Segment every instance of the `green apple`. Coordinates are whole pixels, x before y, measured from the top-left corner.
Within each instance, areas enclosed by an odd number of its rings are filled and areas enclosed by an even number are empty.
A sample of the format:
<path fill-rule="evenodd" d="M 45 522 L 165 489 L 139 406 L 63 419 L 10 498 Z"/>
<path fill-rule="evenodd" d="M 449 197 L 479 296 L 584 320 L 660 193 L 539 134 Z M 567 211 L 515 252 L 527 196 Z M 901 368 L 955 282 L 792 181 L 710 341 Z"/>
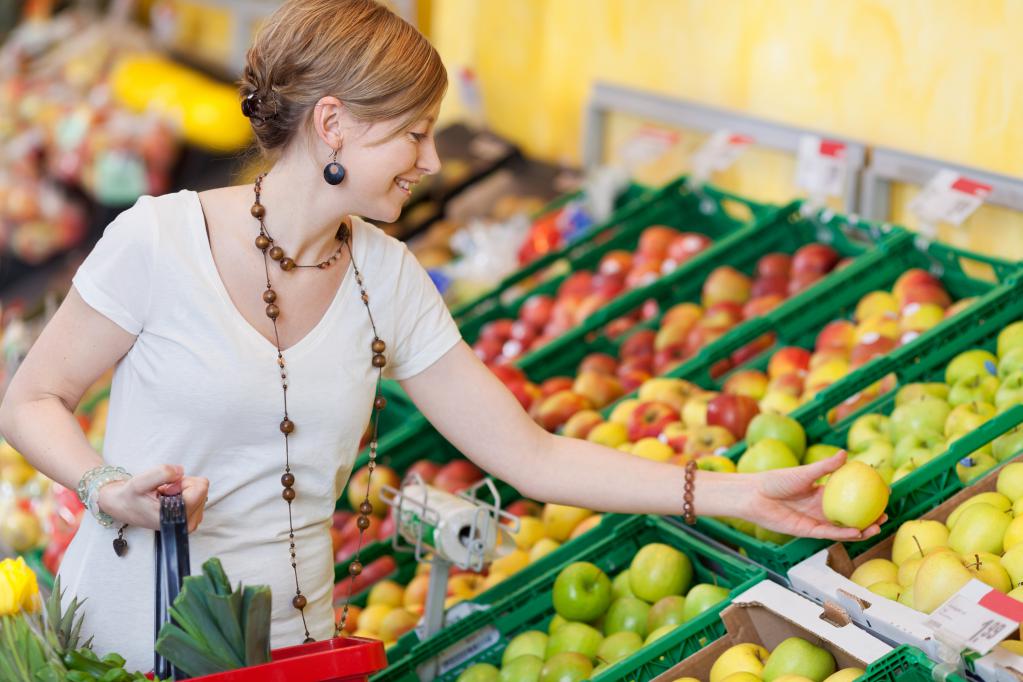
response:
<path fill-rule="evenodd" d="M 925 557 L 918 570 L 913 585 L 913 608 L 928 614 L 932 612 L 973 578 L 973 574 L 963 565 L 958 555 L 951 552 L 936 552 Z"/>
<path fill-rule="evenodd" d="M 1000 356 L 998 363 L 997 372 L 998 379 L 1003 382 L 1010 376 L 1023 370 L 1023 347 L 1017 347 Z"/>
<path fill-rule="evenodd" d="M 595 657 L 598 649 L 603 640 L 601 633 L 586 623 L 570 622 L 561 627 L 549 637 L 545 655 L 546 660 L 560 653 L 569 652 L 581 653 L 591 659 Z"/>
<path fill-rule="evenodd" d="M 950 388 L 946 383 L 913 383 L 905 386 L 897 392 L 895 400 L 895 406 L 898 407 L 907 403 L 916 401 L 924 397 L 932 397 L 947 401 L 947 398 Z"/>
<path fill-rule="evenodd" d="M 597 656 L 598 660 L 611 664 L 615 663 L 633 654 L 643 646 L 643 638 L 637 633 L 630 631 L 621 631 L 607 637 L 598 649 Z"/>
<path fill-rule="evenodd" d="M 753 536 L 757 539 L 765 542 L 769 542 L 778 545 L 783 545 L 792 540 L 792 536 L 767 529 L 758 525 L 754 527 Z"/>
<path fill-rule="evenodd" d="M 945 382 L 952 387 L 961 379 L 977 375 L 991 375 L 996 373 L 998 359 L 993 353 L 980 349 L 972 349 L 959 354 L 946 366 L 945 377 Z"/>
<path fill-rule="evenodd" d="M 956 465 L 956 472 L 959 479 L 962 483 L 967 484 L 995 467 L 998 463 L 993 456 L 981 450 L 979 450 L 961 459 Z"/>
<path fill-rule="evenodd" d="M 963 510 L 949 536 L 948 545 L 958 554 L 972 554 L 982 552 L 1001 555 L 1003 550 L 1003 539 L 1005 532 L 1012 520 L 1011 514 L 986 503 L 977 503 Z"/>
<path fill-rule="evenodd" d="M 607 612 L 604 623 L 604 635 L 610 635 L 620 632 L 634 632 L 641 638 L 646 636 L 648 615 L 651 609 L 649 604 L 635 597 L 623 597 L 612 602 Z"/>
<path fill-rule="evenodd" d="M 940 455 L 945 449 L 945 438 L 939 431 L 912 433 L 900 439 L 894 446 L 892 465 L 898 468 L 912 457 L 918 460 L 923 456 L 923 451 Z"/>
<path fill-rule="evenodd" d="M 569 622 L 570 622 L 559 614 L 555 614 L 550 622 L 548 626 L 548 635 L 553 635 L 556 631 Z"/>
<path fill-rule="evenodd" d="M 526 631 L 516 636 L 511 640 L 503 653 L 501 662 L 502 667 L 507 665 L 511 661 L 521 656 L 530 655 L 538 657 L 542 660 L 545 654 L 549 639 L 547 634 L 541 631 Z"/>
<path fill-rule="evenodd" d="M 750 643 L 742 643 L 731 647 L 722 653 L 713 664 L 710 671 L 709 682 L 722 682 L 730 675 L 742 672 L 747 672 L 760 676 L 763 672 L 765 663 L 769 658 L 769 651 L 758 644 Z"/>
<path fill-rule="evenodd" d="M 978 579 L 1001 592 L 1006 593 L 1012 589 L 1011 579 L 1005 568 L 1001 565 L 1000 556 L 987 553 L 973 553 L 959 557 L 968 570 Z"/>
<path fill-rule="evenodd" d="M 1012 508 L 1012 512 L 1014 517 L 1023 515 L 1023 498 L 1021 498 L 1016 500 L 1013 504 Z"/>
<path fill-rule="evenodd" d="M 1003 539 L 1003 551 L 1007 551 L 1012 548 L 1023 543 L 1023 517 L 1013 517 L 1005 532 Z"/>
<path fill-rule="evenodd" d="M 1015 545 L 1004 553 L 1000 560 L 1002 566 L 1008 574 L 1012 585 L 1017 586 L 1023 584 L 1023 545 Z"/>
<path fill-rule="evenodd" d="M 649 610 L 646 626 L 646 632 L 652 632 L 666 625 L 678 626 L 686 621 L 685 612 L 687 598 L 679 595 L 668 595 L 658 600 Z"/>
<path fill-rule="evenodd" d="M 896 564 L 888 560 L 879 558 L 867 561 L 857 567 L 849 577 L 851 581 L 861 586 L 866 587 L 879 582 L 896 582 L 899 568 Z"/>
<path fill-rule="evenodd" d="M 897 531 L 892 546 L 892 562 L 899 566 L 909 559 L 922 558 L 935 548 L 948 546 L 949 529 L 939 521 L 926 519 L 918 519 L 904 522 Z"/>
<path fill-rule="evenodd" d="M 781 441 L 773 438 L 764 438 L 748 448 L 737 462 L 737 473 L 754 473 L 771 470 L 799 466 L 799 460 L 787 445 Z"/>
<path fill-rule="evenodd" d="M 754 417 L 747 429 L 746 437 L 747 445 L 751 446 L 766 438 L 771 438 L 783 442 L 797 458 L 802 458 L 806 450 L 806 437 L 805 432 L 801 424 L 793 418 L 784 415 L 769 413 L 762 413 Z"/>
<path fill-rule="evenodd" d="M 548 659 L 544 664 L 539 677 L 539 682 L 579 682 L 589 679 L 593 671 L 591 659 L 582 654 L 571 652 L 565 652 L 556 655 Z"/>
<path fill-rule="evenodd" d="M 637 597 L 651 604 L 668 595 L 681 595 L 686 592 L 692 582 L 693 568 L 688 557 L 680 551 L 663 543 L 651 543 L 640 549 L 634 557 L 629 568 L 631 590 Z"/>
<path fill-rule="evenodd" d="M 835 672 L 836 664 L 834 657 L 830 652 L 803 639 L 795 636 L 784 640 L 773 649 L 764 667 L 762 674 L 764 682 L 771 682 L 780 677 L 787 674 L 798 674 L 820 682 Z"/>
<path fill-rule="evenodd" d="M 588 622 L 596 619 L 606 611 L 611 601 L 611 582 L 605 573 L 592 562 L 576 562 L 561 570 L 555 581 L 552 596 L 553 604 L 557 613 L 568 620 Z"/>
<path fill-rule="evenodd" d="M 690 621 L 728 598 L 730 592 L 726 587 L 704 583 L 693 586 L 686 595 L 683 617 L 685 621 Z"/>
<path fill-rule="evenodd" d="M 802 461 L 803 464 L 810 464 L 827 459 L 838 453 L 842 449 L 836 446 L 824 444 L 813 444 L 807 450 Z"/>
<path fill-rule="evenodd" d="M 754 534 L 756 525 L 749 521 L 742 519 L 731 517 L 720 517 L 720 520 L 739 531 L 751 536 Z"/>
<path fill-rule="evenodd" d="M 499 682 L 538 682 L 544 663 L 543 658 L 532 655 L 525 655 L 516 658 L 507 664 L 503 664 L 500 673 Z"/>
<path fill-rule="evenodd" d="M 846 668 L 836 672 L 827 678 L 822 682 L 854 682 L 866 673 L 865 670 L 857 668 Z"/>
<path fill-rule="evenodd" d="M 971 402 L 956 406 L 948 415 L 943 432 L 950 442 L 978 428 L 997 414 L 997 409 L 991 403 Z"/>
<path fill-rule="evenodd" d="M 950 405 L 945 401 L 929 395 L 922 395 L 895 408 L 890 417 L 890 424 L 892 440 L 896 443 L 909 434 L 935 432 L 944 433 L 945 424 L 952 409 Z"/>
<path fill-rule="evenodd" d="M 1013 462 L 1004 466 L 998 474 L 996 487 L 997 491 L 1014 502 L 1023 497 L 1023 462 Z"/>
<path fill-rule="evenodd" d="M 826 517 L 835 524 L 862 530 L 874 523 L 883 513 L 888 501 L 890 490 L 881 475 L 870 466 L 858 461 L 850 461 L 833 473 L 824 487 L 822 502 L 823 510 Z"/>
<path fill-rule="evenodd" d="M 898 602 L 903 605 L 913 609 L 916 609 L 912 585 L 909 585 L 899 597 Z"/>
<path fill-rule="evenodd" d="M 894 450 L 892 445 L 886 441 L 872 441 L 866 449 L 850 457 L 849 460 L 859 461 L 869 465 L 875 468 L 888 467 L 894 467 Z"/>
<path fill-rule="evenodd" d="M 624 570 L 617 575 L 612 581 L 612 600 L 624 597 L 634 597 L 629 582 L 629 570 Z"/>
<path fill-rule="evenodd" d="M 1007 377 L 998 388 L 994 397 L 993 401 L 999 413 L 1003 412 L 1016 405 L 1023 404 L 1023 371 L 1019 371 Z M 1019 349 L 1022 354 L 1023 349 Z"/>
<path fill-rule="evenodd" d="M 965 500 L 956 507 L 949 515 L 946 520 L 945 525 L 950 529 L 954 527 L 959 517 L 965 509 L 974 504 L 983 503 L 989 504 L 1003 511 L 1007 511 L 1012 508 L 1012 502 L 1006 497 L 1000 493 L 996 492 L 984 492 L 970 497 Z"/>
<path fill-rule="evenodd" d="M 999 357 L 1003 357 L 1013 349 L 1019 347 L 1023 347 L 1023 321 L 1017 321 L 1006 326 L 999 334 L 997 338 L 997 352 Z"/>
<path fill-rule="evenodd" d="M 992 441 L 992 455 L 1000 462 L 1006 461 L 1023 451 L 1023 424 L 1001 435 Z"/>
<path fill-rule="evenodd" d="M 960 379 L 949 391 L 948 403 L 954 407 L 963 404 L 974 402 L 994 403 L 996 393 L 999 389 L 1000 382 L 998 378 L 989 374 L 979 374 Z"/>
<path fill-rule="evenodd" d="M 652 642 L 676 630 L 680 626 L 675 624 L 666 624 L 652 631 L 647 637 L 644 642 L 644 646 L 648 645 Z"/>
<path fill-rule="evenodd" d="M 480 663 L 469 667 L 458 676 L 457 682 L 499 682 L 499 677 L 500 673 L 497 667 L 490 664 Z"/>
<path fill-rule="evenodd" d="M 894 581 L 881 581 L 868 586 L 868 590 L 885 598 L 894 601 L 898 601 L 899 597 L 904 589 L 900 584 Z"/>
<path fill-rule="evenodd" d="M 873 442 L 879 440 L 886 442 L 890 442 L 890 434 L 889 417 L 879 414 L 866 414 L 856 419 L 850 427 L 847 437 L 847 446 L 850 452 L 856 453 L 863 451 Z"/>

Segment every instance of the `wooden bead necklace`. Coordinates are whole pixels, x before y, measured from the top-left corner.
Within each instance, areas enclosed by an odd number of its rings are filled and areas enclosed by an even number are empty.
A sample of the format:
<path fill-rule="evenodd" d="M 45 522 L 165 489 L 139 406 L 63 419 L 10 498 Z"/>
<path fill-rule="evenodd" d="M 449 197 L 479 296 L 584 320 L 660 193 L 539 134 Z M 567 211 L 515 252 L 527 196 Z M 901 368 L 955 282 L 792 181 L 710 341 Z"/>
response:
<path fill-rule="evenodd" d="M 304 267 L 325 269 L 337 261 L 343 249 L 347 249 L 355 278 L 373 331 L 372 352 L 372 365 L 377 371 L 373 410 L 366 493 L 359 507 L 356 522 L 359 533 L 354 559 L 349 564 L 349 583 L 347 596 L 340 619 L 335 623 L 334 636 L 339 636 L 346 626 L 355 578 L 363 571 L 360 556 L 365 531 L 369 526 L 373 507 L 369 499 L 370 484 L 376 461 L 380 412 L 386 407 L 387 401 L 381 394 L 382 371 L 386 364 L 386 344 L 379 338 L 361 273 L 356 264 L 351 246 L 351 229 L 347 221 L 342 222 L 335 236 L 340 243 L 336 252 L 328 259 L 313 265 L 297 265 L 274 241 L 265 226 L 266 209 L 260 202 L 261 188 L 265 173 L 256 178 L 254 187 L 255 201 L 251 208 L 251 215 L 259 221 L 260 229 L 254 245 L 263 253 L 267 286 L 262 295 L 266 314 L 273 324 L 278 368 L 280 372 L 283 395 L 283 418 L 278 427 L 284 436 L 285 466 L 281 481 L 283 487 L 282 496 L 288 506 L 290 560 L 295 578 L 296 592 L 291 605 L 301 613 L 305 636 L 304 643 L 312 642 L 304 612 L 307 600 L 300 587 L 297 568 L 295 538 L 292 513 L 292 504 L 296 497 L 296 480 L 290 466 L 289 436 L 295 432 L 296 425 L 289 416 L 287 403 L 288 379 L 285 358 L 280 345 L 277 322 L 281 314 L 277 293 L 272 288 L 270 278 L 270 260 L 276 261 L 284 272 Z"/>

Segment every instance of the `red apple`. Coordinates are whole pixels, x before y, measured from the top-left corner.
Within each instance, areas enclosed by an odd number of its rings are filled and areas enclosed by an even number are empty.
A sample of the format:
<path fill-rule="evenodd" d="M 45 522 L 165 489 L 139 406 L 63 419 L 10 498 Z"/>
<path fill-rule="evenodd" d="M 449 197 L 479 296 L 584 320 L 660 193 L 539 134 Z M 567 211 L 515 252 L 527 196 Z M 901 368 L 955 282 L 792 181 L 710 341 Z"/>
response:
<path fill-rule="evenodd" d="M 576 324 L 580 324 L 593 314 L 600 310 L 609 303 L 612 299 L 604 294 L 599 293 L 595 293 L 586 297 L 580 304 L 576 312 Z"/>
<path fill-rule="evenodd" d="M 753 282 L 750 291 L 751 298 L 756 298 L 769 295 L 773 295 L 784 298 L 788 295 L 789 277 L 785 275 L 760 275 Z"/>
<path fill-rule="evenodd" d="M 788 254 L 775 252 L 764 255 L 757 261 L 755 274 L 759 277 L 783 277 L 787 279 L 791 273 L 792 257 Z"/>
<path fill-rule="evenodd" d="M 785 301 L 785 296 L 775 295 L 768 295 L 759 297 L 753 298 L 745 304 L 742 309 L 742 319 L 747 320 L 765 315 L 776 308 Z"/>
<path fill-rule="evenodd" d="M 698 323 L 687 337 L 683 353 L 686 358 L 691 357 L 700 351 L 702 348 L 725 335 L 729 329 L 725 328 L 704 326 Z"/>
<path fill-rule="evenodd" d="M 626 278 L 628 275 L 628 270 L 618 273 L 599 273 L 592 278 L 591 293 L 600 294 L 610 300 L 622 293 L 626 287 Z"/>
<path fill-rule="evenodd" d="M 636 442 L 645 437 L 658 437 L 669 423 L 680 420 L 679 412 L 668 403 L 660 401 L 641 402 L 631 413 L 627 427 L 628 437 L 631 442 Z"/>
<path fill-rule="evenodd" d="M 502 354 L 503 343 L 494 339 L 480 339 L 473 344 L 473 351 L 482 362 L 486 364 L 490 364 L 498 357 Z"/>
<path fill-rule="evenodd" d="M 732 302 L 719 302 L 708 307 L 704 315 L 697 323 L 703 326 L 710 327 L 726 328 L 734 326 L 743 320 L 743 308 L 740 304 Z"/>
<path fill-rule="evenodd" d="M 767 374 L 772 379 L 782 375 L 791 373 L 804 374 L 809 370 L 811 355 L 809 351 L 800 347 L 789 346 L 778 349 L 773 355 L 768 363 Z"/>
<path fill-rule="evenodd" d="M 877 335 L 870 335 L 852 348 L 850 354 L 850 368 L 856 368 L 865 364 L 875 357 L 889 353 L 897 347 L 897 342 L 889 337 Z"/>
<path fill-rule="evenodd" d="M 906 271 L 899 276 L 892 288 L 892 293 L 900 303 L 905 303 L 905 293 L 909 288 L 919 286 L 944 287 L 938 279 L 925 270 L 917 268 L 913 268 Z"/>
<path fill-rule="evenodd" d="M 652 376 L 653 360 L 649 356 L 646 358 L 640 358 L 627 360 L 620 365 L 616 373 L 616 375 L 621 382 L 623 390 L 631 392 L 636 389 Z"/>
<path fill-rule="evenodd" d="M 542 398 L 542 390 L 535 384 L 526 380 L 526 382 L 511 383 L 507 387 L 517 399 L 524 410 L 528 412 L 536 401 Z"/>
<path fill-rule="evenodd" d="M 542 511 L 542 506 L 538 503 L 532 500 L 524 499 L 520 499 L 509 504 L 505 511 L 519 517 L 531 516 L 539 518 Z"/>
<path fill-rule="evenodd" d="M 703 309 L 698 304 L 687 302 L 674 305 L 666 311 L 660 323 L 662 328 L 677 321 L 691 321 L 693 324 L 703 316 Z"/>
<path fill-rule="evenodd" d="M 377 465 L 371 478 L 368 467 L 362 467 L 351 476 L 347 486 L 347 495 L 349 504 L 352 509 L 358 509 L 360 503 L 364 500 L 367 490 L 367 481 L 370 481 L 369 494 L 369 500 L 373 507 L 373 514 L 380 516 L 386 513 L 387 506 L 381 499 L 380 494 L 382 487 L 386 485 L 396 488 L 400 487 L 400 479 L 397 473 L 392 468 L 385 465 Z"/>
<path fill-rule="evenodd" d="M 529 348 L 526 344 L 521 341 L 514 339 L 510 339 L 503 344 L 500 358 L 495 358 L 495 362 L 499 364 L 503 362 L 508 362 L 517 359 L 527 352 Z"/>
<path fill-rule="evenodd" d="M 640 288 L 648 285 L 658 280 L 661 275 L 661 263 L 658 261 L 651 261 L 635 265 L 629 272 L 625 281 L 625 287 L 630 290 Z"/>
<path fill-rule="evenodd" d="M 441 467 L 434 479 L 432 485 L 447 492 L 454 493 L 465 489 L 483 479 L 485 475 L 477 466 L 465 459 L 454 459 Z"/>
<path fill-rule="evenodd" d="M 518 320 L 511 324 L 509 338 L 522 341 L 527 347 L 538 335 L 540 330 L 529 322 L 524 320 Z"/>
<path fill-rule="evenodd" d="M 601 409 L 622 396 L 625 392 L 620 382 L 615 376 L 591 370 L 587 370 L 579 373 L 571 388 L 574 392 L 588 399 L 596 409 Z"/>
<path fill-rule="evenodd" d="M 800 371 L 776 375 L 771 377 L 767 389 L 767 393 L 773 393 L 777 392 L 786 394 L 797 398 L 802 395 L 804 388 L 804 377 L 806 374 L 806 370 L 798 370 Z"/>
<path fill-rule="evenodd" d="M 536 294 L 526 299 L 520 308 L 518 315 L 519 319 L 524 320 L 528 322 L 537 328 L 541 328 L 545 327 L 550 319 L 554 305 L 554 299 L 549 296 L 541 294 Z"/>
<path fill-rule="evenodd" d="M 629 336 L 621 345 L 619 351 L 619 356 L 623 361 L 627 359 L 649 356 L 653 357 L 656 332 L 649 329 L 642 329 Z"/>
<path fill-rule="evenodd" d="M 577 372 L 592 371 L 610 375 L 615 375 L 619 364 L 616 358 L 606 353 L 591 353 L 583 358 L 578 367 Z"/>
<path fill-rule="evenodd" d="M 841 349 L 847 351 L 851 350 L 855 340 L 855 325 L 851 322 L 847 320 L 836 320 L 826 325 L 818 335 L 815 344 L 815 350 L 834 349 Z"/>
<path fill-rule="evenodd" d="M 774 332 L 770 332 L 761 336 L 732 353 L 730 357 L 731 363 L 737 366 L 748 362 L 773 346 L 776 339 Z"/>
<path fill-rule="evenodd" d="M 535 421 L 548 431 L 554 432 L 561 426 L 574 414 L 584 409 L 590 409 L 594 406 L 588 399 L 570 390 L 562 390 L 542 400 L 538 405 L 534 407 L 533 414 Z"/>
<path fill-rule="evenodd" d="M 946 308 L 950 306 L 952 302 L 950 297 L 944 288 L 940 284 L 937 286 L 923 285 L 907 286 L 904 291 L 900 302 L 903 308 L 914 303 L 932 303 L 940 306 Z"/>
<path fill-rule="evenodd" d="M 690 357 L 687 353 L 685 345 L 672 345 L 657 351 L 653 359 L 653 374 L 660 375 L 668 373 L 683 362 Z"/>
<path fill-rule="evenodd" d="M 654 342 L 654 351 L 660 351 L 672 347 L 684 347 L 687 336 L 697 322 L 697 319 L 685 320 L 676 318 L 673 322 L 663 325 L 657 333 Z"/>
<path fill-rule="evenodd" d="M 498 319 L 485 323 L 481 328 L 479 334 L 479 339 L 491 339 L 502 343 L 511 336 L 511 329 L 514 323 L 509 319 Z"/>
<path fill-rule="evenodd" d="M 714 398 L 708 403 L 707 412 L 707 425 L 724 427 L 738 439 L 744 439 L 749 422 L 760 412 L 757 401 L 747 396 L 733 395 L 722 393 Z"/>
<path fill-rule="evenodd" d="M 571 389 L 574 382 L 573 378 L 562 376 L 555 376 L 547 379 L 540 384 L 541 397 L 546 398 L 559 392 Z"/>
<path fill-rule="evenodd" d="M 562 299 L 566 297 L 573 297 L 581 298 L 591 292 L 592 286 L 593 273 L 585 270 L 580 270 L 571 274 L 563 280 L 557 291 L 557 298 Z"/>
<path fill-rule="evenodd" d="M 610 339 L 616 339 L 624 335 L 633 327 L 638 323 L 627 317 L 620 317 L 608 323 L 604 329 L 604 334 Z"/>
<path fill-rule="evenodd" d="M 726 429 L 720 426 L 705 425 L 693 428 L 688 437 L 685 450 L 686 454 L 694 455 L 713 454 L 723 451 L 732 446 L 736 441 L 735 437 Z"/>
<path fill-rule="evenodd" d="M 689 435 L 689 433 L 684 423 L 680 421 L 676 421 L 670 423 L 665 426 L 662 432 L 658 437 L 661 441 L 672 447 L 678 453 L 684 453 Z"/>
<path fill-rule="evenodd" d="M 671 244 L 679 234 L 675 229 L 661 225 L 654 225 L 644 229 L 640 236 L 637 249 L 637 253 L 653 255 L 660 258 L 665 257 Z"/>
<path fill-rule="evenodd" d="M 418 474 L 423 481 L 427 484 L 431 484 L 434 480 L 442 468 L 442 465 L 431 460 L 421 459 L 412 464 L 406 471 L 404 477 L 407 477 L 413 474 Z"/>
<path fill-rule="evenodd" d="M 566 437 L 580 439 L 585 439 L 593 428 L 605 421 L 600 413 L 594 410 L 582 410 L 572 415 L 565 423 L 562 427 L 561 433 Z"/>
<path fill-rule="evenodd" d="M 597 268 L 597 272 L 606 275 L 625 274 L 632 268 L 633 256 L 630 252 L 623 250 L 613 250 L 606 253 L 601 259 Z"/>
<path fill-rule="evenodd" d="M 707 308 L 719 302 L 729 302 L 741 304 L 747 301 L 750 297 L 751 281 L 746 275 L 729 266 L 720 266 L 710 273 L 703 285 L 702 294 L 702 304 Z"/>
<path fill-rule="evenodd" d="M 662 269 L 666 273 L 672 271 L 698 253 L 706 249 L 712 242 L 706 235 L 695 233 L 681 233 L 674 238 L 668 247 Z"/>
<path fill-rule="evenodd" d="M 491 372 L 503 383 L 506 385 L 516 382 L 528 381 L 528 378 L 522 370 L 512 365 L 499 365 L 490 368 Z"/>
<path fill-rule="evenodd" d="M 833 423 L 839 422 L 845 419 L 870 403 L 874 400 L 876 396 L 871 396 L 864 393 L 856 393 L 845 400 L 836 407 L 831 415 Z"/>
<path fill-rule="evenodd" d="M 810 287 L 818 281 L 822 279 L 825 275 L 815 272 L 804 272 L 793 275 L 789 282 L 788 293 L 789 296 L 794 296 Z"/>
<path fill-rule="evenodd" d="M 750 397 L 758 401 L 765 395 L 769 381 L 767 374 L 758 370 L 745 370 L 734 373 L 723 383 L 722 392 Z"/>
<path fill-rule="evenodd" d="M 822 275 L 831 271 L 841 258 L 840 254 L 831 247 L 820 243 L 810 243 L 797 250 L 793 256 L 791 266 L 791 271 L 793 275 L 810 272 Z"/>

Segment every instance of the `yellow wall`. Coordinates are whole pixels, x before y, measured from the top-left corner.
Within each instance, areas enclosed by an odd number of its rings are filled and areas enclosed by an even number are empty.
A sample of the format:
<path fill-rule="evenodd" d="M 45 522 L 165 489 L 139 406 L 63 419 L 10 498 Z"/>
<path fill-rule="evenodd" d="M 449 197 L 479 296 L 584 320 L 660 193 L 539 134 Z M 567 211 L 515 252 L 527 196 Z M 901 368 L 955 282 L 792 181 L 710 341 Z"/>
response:
<path fill-rule="evenodd" d="M 533 154 L 556 161 L 578 162 L 583 107 L 592 81 L 600 79 L 651 90 L 930 156 L 1023 177 L 1023 0 L 432 0 L 431 36 L 452 72 L 469 65 L 479 74 L 488 123 Z M 1023 258 L 1023 217 L 986 209 L 961 230 L 944 229 L 945 239 L 980 250 Z M 760 155 L 729 174 L 723 183 L 756 196 L 775 198 L 790 196 L 791 160 L 779 161 Z M 444 114 L 449 118 L 460 116 L 457 83 L 453 83 Z M 894 217 L 912 223 L 899 207 Z"/>

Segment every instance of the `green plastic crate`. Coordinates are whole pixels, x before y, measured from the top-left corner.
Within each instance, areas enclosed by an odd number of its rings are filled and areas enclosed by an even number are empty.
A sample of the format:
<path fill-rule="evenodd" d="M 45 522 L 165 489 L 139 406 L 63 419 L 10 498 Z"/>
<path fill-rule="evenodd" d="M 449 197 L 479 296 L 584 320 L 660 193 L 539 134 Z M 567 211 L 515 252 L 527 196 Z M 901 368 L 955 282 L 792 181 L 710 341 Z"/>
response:
<path fill-rule="evenodd" d="M 557 264 L 564 259 L 566 254 L 574 244 L 595 239 L 605 230 L 613 225 L 614 215 L 607 220 L 592 226 L 560 249 L 549 252 L 506 277 L 490 291 L 462 304 L 452 311 L 453 318 L 460 326 L 497 305 L 508 290 L 519 285 L 549 268 L 558 268 Z M 653 190 L 635 183 L 630 183 L 626 188 L 615 200 L 614 211 L 620 211 L 635 201 L 649 194 Z M 555 199 L 537 213 L 534 220 L 546 215 L 581 197 L 583 192 L 576 192 Z"/>
<path fill-rule="evenodd" d="M 927 334 L 887 356 L 877 358 L 820 394 L 817 398 L 791 414 L 805 427 L 808 442 L 844 445 L 847 432 L 853 421 L 861 415 L 876 412 L 889 414 L 894 406 L 895 390 L 881 396 L 836 425 L 829 424 L 827 417 L 830 410 L 851 396 L 891 374 L 896 376 L 898 386 L 921 381 L 943 381 L 945 365 L 958 353 L 973 347 L 994 349 L 997 335 L 1003 327 L 1023 317 L 1023 282 L 1012 282 L 985 295 L 968 310 L 941 323 Z M 976 432 L 955 442 L 948 451 L 893 484 L 887 512 L 890 520 L 882 529 L 881 538 L 894 531 L 899 523 L 931 507 L 962 487 L 954 470 L 955 463 L 982 445 L 976 443 L 976 438 L 990 435 L 989 440 L 1023 420 L 1023 406 L 1016 406 L 986 424 Z M 700 518 L 696 524 L 701 532 L 742 550 L 757 563 L 780 574 L 827 545 L 826 541 L 803 538 L 792 540 L 782 545 L 755 539 L 716 519 Z M 727 456 L 736 461 L 745 451 L 745 443 L 740 443 L 728 451 Z"/>
<path fill-rule="evenodd" d="M 445 628 L 433 638 L 417 644 L 406 654 L 372 679 L 379 681 L 418 681 L 417 669 L 431 658 L 452 653 L 452 647 L 465 647 L 467 658 L 455 656 L 448 668 L 433 679 L 452 680 L 469 665 L 482 662 L 498 663 L 509 639 L 526 630 L 545 629 L 554 614 L 551 598 L 553 583 L 562 568 L 575 561 L 592 561 L 612 576 L 626 569 L 639 548 L 651 542 L 663 542 L 684 551 L 694 563 L 694 583 L 722 580 L 732 589 L 729 599 L 616 665 L 594 680 L 649 679 L 725 633 L 718 614 L 737 595 L 763 579 L 763 570 L 712 547 L 660 517 L 608 515 L 596 529 L 563 546 L 506 580 L 507 595 L 493 602 L 488 609 L 473 614 Z"/>
<path fill-rule="evenodd" d="M 931 682 L 943 680 L 947 682 L 966 682 L 959 674 L 951 673 L 944 675 L 936 669 L 937 665 L 918 649 L 908 645 L 903 645 L 894 649 L 888 654 L 870 664 L 866 670 L 866 674 L 858 678 L 857 682 Z"/>

